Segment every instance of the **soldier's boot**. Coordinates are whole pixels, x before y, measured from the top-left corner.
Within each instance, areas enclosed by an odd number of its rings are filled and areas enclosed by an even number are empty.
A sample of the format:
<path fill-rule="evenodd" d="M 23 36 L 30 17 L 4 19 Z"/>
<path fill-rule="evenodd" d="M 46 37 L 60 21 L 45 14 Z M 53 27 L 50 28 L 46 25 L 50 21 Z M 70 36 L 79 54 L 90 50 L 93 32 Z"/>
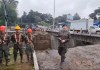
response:
<path fill-rule="evenodd" d="M 5 65 L 8 66 L 8 62 L 7 61 Z"/>
<path fill-rule="evenodd" d="M 20 63 L 23 63 L 23 60 L 21 58 Z"/>
<path fill-rule="evenodd" d="M 4 65 L 8 66 L 9 64 L 9 60 L 6 60 L 6 64 Z"/>
<path fill-rule="evenodd" d="M 27 63 L 29 63 L 29 56 L 27 56 Z"/>
<path fill-rule="evenodd" d="M 33 57 L 32 55 L 31 57 L 31 64 L 33 65 L 34 64 Z"/>
<path fill-rule="evenodd" d="M 17 58 L 16 54 L 14 57 L 14 64 L 17 64 L 16 60 Z"/>
<path fill-rule="evenodd" d="M 2 60 L 0 60 L 0 67 L 2 64 Z"/>
<path fill-rule="evenodd" d="M 16 60 L 14 60 L 14 64 L 17 64 Z"/>
<path fill-rule="evenodd" d="M 8 52 L 5 53 L 5 58 L 6 62 L 5 65 L 8 66 L 10 61 L 10 57 Z"/>
<path fill-rule="evenodd" d="M 20 62 L 23 63 L 23 56 L 19 56 L 22 58 L 20 58 Z"/>
<path fill-rule="evenodd" d="M 66 56 L 64 54 L 63 58 L 65 62 L 65 60 Z"/>
<path fill-rule="evenodd" d="M 64 61 L 64 60 L 61 55 L 61 63 L 60 64 L 62 65 Z"/>
<path fill-rule="evenodd" d="M 65 55 L 61 55 L 61 66 L 65 60 L 66 56 L 65 58 Z"/>

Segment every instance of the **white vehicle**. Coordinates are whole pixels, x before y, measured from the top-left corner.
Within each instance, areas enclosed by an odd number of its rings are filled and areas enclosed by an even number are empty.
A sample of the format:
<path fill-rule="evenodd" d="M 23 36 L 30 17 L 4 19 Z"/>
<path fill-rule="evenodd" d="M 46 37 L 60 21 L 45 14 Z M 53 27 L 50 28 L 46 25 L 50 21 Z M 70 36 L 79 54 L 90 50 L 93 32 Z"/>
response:
<path fill-rule="evenodd" d="M 89 30 L 90 33 L 96 34 L 100 34 L 100 27 L 98 26 L 91 26 Z"/>
<path fill-rule="evenodd" d="M 93 26 L 93 20 L 92 19 L 86 20 L 88 19 L 80 19 L 82 20 L 77 20 L 71 21 L 70 30 L 71 31 L 75 30 L 73 31 L 76 33 L 82 33 L 80 32 L 85 33 L 89 33 L 90 27 L 91 26 Z"/>

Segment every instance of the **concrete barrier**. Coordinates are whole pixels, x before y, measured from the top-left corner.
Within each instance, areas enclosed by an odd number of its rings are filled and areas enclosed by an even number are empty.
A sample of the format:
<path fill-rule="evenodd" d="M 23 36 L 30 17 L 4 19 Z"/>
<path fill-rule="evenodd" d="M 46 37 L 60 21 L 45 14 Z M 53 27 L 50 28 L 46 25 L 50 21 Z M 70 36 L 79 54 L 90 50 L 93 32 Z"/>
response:
<path fill-rule="evenodd" d="M 34 64 L 34 68 L 35 70 L 39 70 L 39 68 L 37 58 L 35 50 L 34 51 L 33 56 Z"/>

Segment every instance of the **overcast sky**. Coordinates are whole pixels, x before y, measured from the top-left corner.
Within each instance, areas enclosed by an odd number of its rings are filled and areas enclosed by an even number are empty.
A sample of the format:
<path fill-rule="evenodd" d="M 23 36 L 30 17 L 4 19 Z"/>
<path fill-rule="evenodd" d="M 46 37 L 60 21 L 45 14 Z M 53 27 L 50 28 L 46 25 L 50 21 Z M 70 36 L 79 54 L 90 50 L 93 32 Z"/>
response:
<path fill-rule="evenodd" d="M 89 14 L 93 12 L 93 11 L 99 7 L 100 7 L 100 0 L 56 0 L 56 16 L 57 16 L 65 14 L 71 13 L 72 15 L 76 13 L 76 12 L 79 13 L 80 16 L 83 17 L 88 17 Z M 53 15 L 53 5 L 54 7 L 53 3 L 54 5 L 54 0 L 17 0 L 19 1 L 18 8 L 18 13 L 20 17 L 23 13 L 23 11 L 29 12 L 31 8 L 33 11 L 37 11 L 43 13 L 49 13 Z"/>

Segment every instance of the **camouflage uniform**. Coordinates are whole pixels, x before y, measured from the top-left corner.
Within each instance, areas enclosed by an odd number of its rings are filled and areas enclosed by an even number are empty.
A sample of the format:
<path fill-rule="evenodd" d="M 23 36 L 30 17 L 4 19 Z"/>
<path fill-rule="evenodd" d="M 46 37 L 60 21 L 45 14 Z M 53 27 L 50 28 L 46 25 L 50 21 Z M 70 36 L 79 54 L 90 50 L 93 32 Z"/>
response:
<path fill-rule="evenodd" d="M 6 64 L 7 66 L 10 59 L 9 56 L 10 55 L 9 50 L 9 46 L 8 45 L 10 41 L 9 35 L 8 37 L 7 34 L 3 35 L 4 34 L 0 35 L 0 64 L 2 64 L 3 54 L 4 54 L 6 62 Z"/>
<path fill-rule="evenodd" d="M 59 42 L 58 52 L 61 57 L 61 63 L 64 62 L 65 56 L 66 51 L 67 52 L 69 45 L 68 46 L 68 41 L 69 41 L 71 37 L 69 32 L 67 30 L 65 31 L 66 30 L 61 30 L 59 33 L 59 39 L 60 37 Z M 61 40 L 65 40 L 64 44 L 63 42 L 62 44 Z"/>
<path fill-rule="evenodd" d="M 11 36 L 11 40 L 14 44 L 14 51 L 13 52 L 14 56 L 14 60 L 16 64 L 17 55 L 19 50 L 21 62 L 22 64 L 23 56 L 23 43 L 25 39 L 26 38 L 22 35 L 21 34 L 21 38 L 16 37 L 15 39 L 15 34 Z M 20 38 L 20 42 L 18 41 L 16 41 L 16 39 L 19 40 Z"/>
<path fill-rule="evenodd" d="M 28 63 L 29 61 L 33 62 L 33 55 L 34 49 L 33 40 L 34 36 L 32 36 L 32 38 L 27 35 L 26 38 L 25 42 L 26 44 L 26 52 Z"/>

